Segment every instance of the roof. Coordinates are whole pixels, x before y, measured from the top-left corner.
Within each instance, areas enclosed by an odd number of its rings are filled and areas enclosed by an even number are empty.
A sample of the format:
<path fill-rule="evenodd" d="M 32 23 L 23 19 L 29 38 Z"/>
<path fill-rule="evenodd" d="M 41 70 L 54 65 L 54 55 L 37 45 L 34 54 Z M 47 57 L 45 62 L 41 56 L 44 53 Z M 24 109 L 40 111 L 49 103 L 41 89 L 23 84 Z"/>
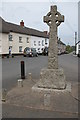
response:
<path fill-rule="evenodd" d="M 3 19 L 0 17 L 0 32 L 3 33 L 8 33 L 13 32 L 23 34 L 34 36 L 42 37 L 45 38 L 49 38 L 49 35 L 46 34 L 46 32 L 44 32 L 30 28 L 24 26 L 23 28 L 22 26 L 11 23 L 7 22 Z M 62 41 L 58 40 L 58 44 L 62 44 L 65 45 Z M 1 27 L 1 25 L 2 25 L 2 26 Z"/>
<path fill-rule="evenodd" d="M 61 41 L 61 40 L 58 40 L 58 44 L 66 45 Z"/>
<path fill-rule="evenodd" d="M 80 43 L 80 41 L 79 41 L 75 44 L 78 45 L 76 44 Z"/>
<path fill-rule="evenodd" d="M 24 26 L 23 28 L 22 26 L 11 23 L 7 22 L 0 17 L 0 25 L 2 24 L 2 27 L 0 26 L 0 32 L 5 33 L 13 32 L 23 34 L 34 36 L 42 37 L 47 38 L 49 38 L 49 36 L 44 32 L 30 28 Z"/>

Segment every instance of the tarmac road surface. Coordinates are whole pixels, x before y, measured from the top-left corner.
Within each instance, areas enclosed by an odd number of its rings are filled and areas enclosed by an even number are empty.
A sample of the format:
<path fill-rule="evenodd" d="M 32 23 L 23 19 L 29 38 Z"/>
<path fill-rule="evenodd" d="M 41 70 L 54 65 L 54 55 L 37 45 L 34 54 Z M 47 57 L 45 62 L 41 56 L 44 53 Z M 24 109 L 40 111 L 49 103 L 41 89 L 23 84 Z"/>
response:
<path fill-rule="evenodd" d="M 6 90 L 8 90 L 12 89 L 17 83 L 17 81 L 20 77 L 20 61 L 23 60 L 25 61 L 26 75 L 30 72 L 32 73 L 32 77 L 37 80 L 39 80 L 40 75 L 40 71 L 42 68 L 47 66 L 48 61 L 48 57 L 46 56 L 38 56 L 40 57 L 28 58 L 21 57 L 9 58 L 10 59 L 4 58 L 2 61 L 2 79 L 3 87 L 8 89 Z M 76 118 L 78 117 L 76 113 L 70 113 L 58 111 L 54 111 L 44 110 L 36 109 L 28 107 L 18 106 L 11 104 L 9 104 L 3 103 L 2 108 L 3 108 L 2 113 L 3 118 Z M 80 62 L 78 58 L 77 57 L 72 55 L 73 54 L 68 54 L 70 55 L 63 55 L 59 56 L 59 67 L 63 67 L 66 77 L 66 80 L 72 82 L 74 82 L 74 85 L 78 80 L 78 66 Z"/>
<path fill-rule="evenodd" d="M 21 60 L 25 61 L 25 69 L 26 77 L 30 71 L 32 73 L 32 77 L 37 80 L 40 76 L 40 70 L 45 67 L 47 67 L 48 61 L 48 57 L 46 56 L 32 57 L 34 58 L 30 57 L 26 57 L 20 56 L 18 57 L 10 58 L 6 58 L 2 59 L 2 87 L 7 89 L 8 90 L 9 90 L 17 84 L 17 81 L 20 77 L 21 79 L 20 74 L 21 70 L 20 69 L 20 61 L 23 61 Z M 80 58 L 79 57 L 79 61 L 77 57 L 72 55 L 73 54 L 66 55 L 66 54 L 64 55 L 60 55 L 59 58 L 59 67 L 62 67 L 64 70 L 66 76 L 66 80 L 68 81 L 72 81 L 77 82 L 78 80 L 78 66 L 80 62 Z"/>

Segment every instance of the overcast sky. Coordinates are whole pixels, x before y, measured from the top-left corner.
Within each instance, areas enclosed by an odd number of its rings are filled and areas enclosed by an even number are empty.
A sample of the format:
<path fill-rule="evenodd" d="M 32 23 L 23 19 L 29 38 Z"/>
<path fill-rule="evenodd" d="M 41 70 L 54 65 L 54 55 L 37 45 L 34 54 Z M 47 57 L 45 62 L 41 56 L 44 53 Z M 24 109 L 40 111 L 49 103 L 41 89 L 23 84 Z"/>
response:
<path fill-rule="evenodd" d="M 23 20 L 26 27 L 32 28 L 42 31 L 48 30 L 49 32 L 49 28 L 46 23 L 43 22 L 43 16 L 44 16 L 50 11 L 50 7 L 51 5 L 55 5 L 56 3 L 58 11 L 63 15 L 65 16 L 65 20 L 64 23 L 61 24 L 58 28 L 58 35 L 65 44 L 75 45 L 74 44 L 74 34 L 77 30 L 78 33 L 78 0 L 74 0 L 73 2 L 66 0 L 44 0 L 44 2 L 41 0 L 37 2 L 33 0 L 33 2 L 29 0 L 31 2 L 28 2 L 28 0 L 25 2 L 25 0 L 16 0 L 16 3 L 15 0 L 11 2 L 9 1 L 11 0 L 3 0 L 2 4 L 0 6 L 0 16 L 2 16 L 4 20 L 8 21 L 9 22 L 14 23 L 19 25 L 20 21 Z M 60 1 L 62 2 L 57 2 Z"/>

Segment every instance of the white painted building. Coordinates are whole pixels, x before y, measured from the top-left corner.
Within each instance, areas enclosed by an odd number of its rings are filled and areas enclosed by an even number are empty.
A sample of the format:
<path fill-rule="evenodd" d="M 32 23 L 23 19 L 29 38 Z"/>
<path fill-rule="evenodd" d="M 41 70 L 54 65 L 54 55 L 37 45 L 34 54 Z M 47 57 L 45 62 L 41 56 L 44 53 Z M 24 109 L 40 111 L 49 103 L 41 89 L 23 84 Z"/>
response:
<path fill-rule="evenodd" d="M 5 21 L 0 17 L 0 24 L 2 24 L 2 29 L 0 31 L 0 54 L 5 55 L 9 54 L 9 48 L 11 48 L 11 53 L 16 55 L 18 54 L 22 54 L 25 48 L 27 47 L 31 47 L 36 48 L 36 49 L 40 54 L 42 51 L 42 50 L 45 46 L 49 46 L 49 36 L 45 33 L 47 32 L 43 32 L 30 28 L 28 28 L 24 26 L 24 22 L 22 21 L 21 20 L 20 25 L 12 24 L 14 23 L 9 23 Z"/>
<path fill-rule="evenodd" d="M 66 46 L 60 39 L 59 37 L 58 42 L 58 54 L 65 53 L 66 49 Z"/>
<path fill-rule="evenodd" d="M 49 39 L 47 38 L 37 37 L 33 36 L 35 37 L 31 36 L 31 46 L 32 48 L 36 48 L 36 49 L 38 53 L 42 53 L 42 51 L 45 47 L 45 46 L 49 47 Z"/>
<path fill-rule="evenodd" d="M 36 48 L 36 49 L 38 53 L 42 53 L 42 52 L 45 47 L 49 47 L 49 35 L 47 31 L 42 32 L 31 28 L 28 28 L 24 26 L 24 22 L 22 21 L 21 20 L 20 25 L 12 24 L 14 23 L 9 23 L 5 21 L 0 17 L 0 25 L 2 25 L 2 29 L 0 29 L 0 54 L 4 55 L 8 55 L 9 53 L 9 48 L 11 48 L 11 53 L 15 55 L 19 55 L 24 53 L 23 52 L 26 47 L 35 48 Z M 58 41 L 58 49 L 60 52 L 64 52 L 66 48 L 66 45 L 62 42 L 59 40 Z"/>
<path fill-rule="evenodd" d="M 30 47 L 30 42 L 31 41 L 27 42 L 27 38 L 28 36 L 30 40 L 30 36 L 16 33 L 12 32 L 8 33 L 10 34 L 0 33 L 0 36 L 2 36 L 2 42 L 0 46 L 1 46 L 1 54 L 5 54 L 3 55 L 9 54 L 9 48 L 11 48 L 11 53 L 14 54 L 21 54 L 23 51 L 25 47 Z"/>
<path fill-rule="evenodd" d="M 76 44 L 76 55 L 80 54 L 80 42 L 79 40 Z"/>

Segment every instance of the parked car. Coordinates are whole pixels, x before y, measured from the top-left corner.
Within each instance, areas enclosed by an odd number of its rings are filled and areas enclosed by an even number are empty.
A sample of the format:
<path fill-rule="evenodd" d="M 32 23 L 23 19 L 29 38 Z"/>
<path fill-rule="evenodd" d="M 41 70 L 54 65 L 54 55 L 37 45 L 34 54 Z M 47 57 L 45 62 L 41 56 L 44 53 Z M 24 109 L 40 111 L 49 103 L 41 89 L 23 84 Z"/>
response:
<path fill-rule="evenodd" d="M 44 55 L 48 55 L 48 47 L 45 47 L 42 53 Z"/>
<path fill-rule="evenodd" d="M 68 54 L 68 51 L 63 51 L 65 52 L 58 51 L 58 55 L 67 54 Z"/>
<path fill-rule="evenodd" d="M 38 52 L 37 54 L 36 48 L 31 48 L 27 47 L 25 48 L 23 54 L 25 58 L 27 56 L 32 57 L 34 56 L 38 57 Z"/>
<path fill-rule="evenodd" d="M 65 51 L 64 54 L 69 54 L 69 52 L 67 51 Z"/>
<path fill-rule="evenodd" d="M 61 55 L 61 51 L 59 49 L 58 51 L 58 55 Z"/>

